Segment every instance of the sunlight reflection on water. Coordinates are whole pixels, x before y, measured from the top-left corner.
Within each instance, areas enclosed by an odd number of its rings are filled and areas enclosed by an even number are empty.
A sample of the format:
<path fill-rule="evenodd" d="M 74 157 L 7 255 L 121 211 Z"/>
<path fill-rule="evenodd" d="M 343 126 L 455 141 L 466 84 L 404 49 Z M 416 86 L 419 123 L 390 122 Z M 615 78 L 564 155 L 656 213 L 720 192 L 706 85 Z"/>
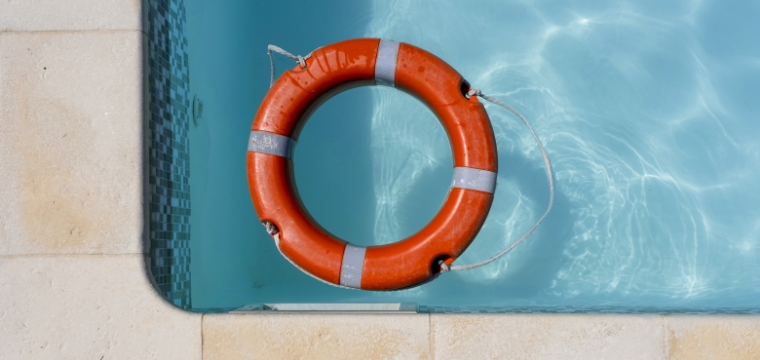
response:
<path fill-rule="evenodd" d="M 758 68 L 746 62 L 746 57 L 757 56 L 756 49 L 738 50 L 734 57 L 710 50 L 707 45 L 719 40 L 701 28 L 715 14 L 698 2 L 685 2 L 669 7 L 621 2 L 598 7 L 539 2 L 524 3 L 486 2 L 477 6 L 467 3 L 426 3 L 396 0 L 375 2 L 367 36 L 387 38 L 418 45 L 446 60 L 485 93 L 512 104 L 534 124 L 553 161 L 559 196 L 556 208 L 531 239 L 496 264 L 456 275 L 470 282 L 488 282 L 500 277 L 525 277 L 533 262 L 542 261 L 549 286 L 541 290 L 546 302 L 553 298 L 579 298 L 651 304 L 653 299 L 694 304 L 735 292 L 758 293 L 760 281 L 758 206 L 758 127 L 749 115 L 754 104 L 725 100 L 742 90 L 725 77 L 738 62 L 757 79 Z M 402 94 L 375 90 L 372 132 L 376 210 L 376 238 L 381 244 L 403 237 L 403 218 L 396 215 L 404 199 L 426 172 L 452 166 L 444 129 L 416 119 L 426 115 L 407 111 Z M 492 212 L 477 239 L 457 263 L 466 264 L 484 259 L 499 251 L 529 228 L 546 206 L 547 186 L 539 153 L 527 130 L 511 115 L 489 104 L 488 108 L 498 143 L 501 168 Z M 746 34 L 733 34 L 738 42 L 749 41 Z M 756 82 L 750 90 L 760 96 Z"/>

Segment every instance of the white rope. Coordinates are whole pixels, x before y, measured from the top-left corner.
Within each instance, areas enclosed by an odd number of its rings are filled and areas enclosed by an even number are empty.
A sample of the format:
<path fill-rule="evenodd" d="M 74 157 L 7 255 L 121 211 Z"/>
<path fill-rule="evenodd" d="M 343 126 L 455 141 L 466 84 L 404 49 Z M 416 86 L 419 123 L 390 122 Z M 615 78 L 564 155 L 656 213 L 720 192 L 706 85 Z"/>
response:
<path fill-rule="evenodd" d="M 478 96 L 492 103 L 502 107 L 516 115 L 529 129 L 540 150 L 544 160 L 549 187 L 549 199 L 548 206 L 545 212 L 537 222 L 523 235 L 503 250 L 489 259 L 474 264 L 455 266 L 449 266 L 444 263 L 441 266 L 441 272 L 468 270 L 480 267 L 488 264 L 498 259 L 512 250 L 532 234 L 539 225 L 546 217 L 549 213 L 553 205 L 554 195 L 554 188 L 552 168 L 548 155 L 543 145 L 535 131 L 529 123 L 519 112 L 509 105 L 489 96 L 482 94 L 479 89 L 472 89 L 467 93 L 468 97 L 473 96 Z"/>
<path fill-rule="evenodd" d="M 273 55 L 272 53 L 273 51 L 290 58 L 294 60 L 299 63 L 302 69 L 306 69 L 306 64 L 305 60 L 309 59 L 312 56 L 313 52 L 306 55 L 307 56 L 294 55 L 283 49 L 275 45 L 270 44 L 267 51 L 270 58 L 270 70 L 271 68 L 270 77 L 270 89 L 274 82 L 275 67 Z"/>

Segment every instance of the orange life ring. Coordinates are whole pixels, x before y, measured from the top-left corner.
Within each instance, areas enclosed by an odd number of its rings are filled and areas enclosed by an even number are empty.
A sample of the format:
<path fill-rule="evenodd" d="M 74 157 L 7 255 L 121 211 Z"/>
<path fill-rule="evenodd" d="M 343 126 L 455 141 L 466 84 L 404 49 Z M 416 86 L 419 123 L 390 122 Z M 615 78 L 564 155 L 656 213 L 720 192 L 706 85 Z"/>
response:
<path fill-rule="evenodd" d="M 474 96 L 468 98 L 469 84 L 447 63 L 426 51 L 408 44 L 376 39 L 352 39 L 317 49 L 304 65 L 285 72 L 273 85 L 264 99 L 255 117 L 248 145 L 247 164 L 249 186 L 256 212 L 262 222 L 275 224 L 279 237 L 278 247 L 282 254 L 303 271 L 317 278 L 335 285 L 366 290 L 391 290 L 409 287 L 428 281 L 441 271 L 441 263 L 450 264 L 465 251 L 482 227 L 492 203 L 497 171 L 497 155 L 495 139 L 489 118 L 484 108 Z M 305 122 L 317 107 L 338 93 L 354 87 L 376 84 L 392 86 L 411 94 L 425 103 L 439 119 L 447 133 L 453 150 L 454 182 L 445 202 L 432 221 L 417 233 L 403 240 L 388 245 L 364 247 L 354 246 L 330 234 L 313 220 L 300 202 L 293 182 L 292 149 Z"/>

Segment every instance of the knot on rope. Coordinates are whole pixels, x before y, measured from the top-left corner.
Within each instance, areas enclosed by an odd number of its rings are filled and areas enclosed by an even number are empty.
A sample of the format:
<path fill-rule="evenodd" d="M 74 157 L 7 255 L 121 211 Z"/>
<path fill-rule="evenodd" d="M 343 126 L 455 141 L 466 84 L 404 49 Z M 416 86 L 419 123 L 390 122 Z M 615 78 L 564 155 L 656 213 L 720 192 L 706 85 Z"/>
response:
<path fill-rule="evenodd" d="M 299 63 L 302 69 L 305 69 L 306 67 L 305 61 L 305 57 L 301 56 L 302 55 L 297 55 L 295 60 Z"/>
<path fill-rule="evenodd" d="M 267 232 L 270 236 L 274 236 L 280 233 L 276 225 L 273 223 L 269 221 L 266 221 L 262 223 L 265 227 Z"/>
<path fill-rule="evenodd" d="M 440 267 L 440 271 L 443 272 L 447 272 L 451 270 L 449 265 L 448 265 L 445 263 L 441 263 Z"/>
<path fill-rule="evenodd" d="M 313 52 L 308 54 L 305 56 L 298 55 L 294 55 L 287 51 L 275 45 L 269 44 L 267 52 L 270 58 L 270 67 L 271 71 L 270 80 L 270 89 L 274 82 L 275 67 L 273 55 L 272 53 L 273 51 L 277 53 L 288 57 L 296 61 L 301 67 L 301 69 L 307 69 L 306 60 L 312 57 Z"/>
<path fill-rule="evenodd" d="M 480 90 L 476 88 L 471 88 L 467 93 L 467 98 L 469 98 L 473 96 L 480 96 L 482 95 L 481 90 Z"/>
<path fill-rule="evenodd" d="M 276 246 L 279 250 L 280 242 L 280 235 L 279 230 L 277 227 L 273 222 L 270 221 L 266 221 L 262 223 L 265 227 L 268 234 L 273 237 Z"/>

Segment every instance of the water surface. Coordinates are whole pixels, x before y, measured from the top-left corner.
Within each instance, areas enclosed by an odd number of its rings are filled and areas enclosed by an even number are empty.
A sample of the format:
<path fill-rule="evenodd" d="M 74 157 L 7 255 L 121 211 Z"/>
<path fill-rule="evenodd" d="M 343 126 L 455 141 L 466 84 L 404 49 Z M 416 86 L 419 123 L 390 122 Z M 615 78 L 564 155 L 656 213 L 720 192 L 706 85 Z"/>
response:
<path fill-rule="evenodd" d="M 412 302 L 434 306 L 495 306 L 514 309 L 652 311 L 750 311 L 758 308 L 760 292 L 760 193 L 755 185 L 760 175 L 760 36 L 760 6 L 756 2 L 678 1 L 664 3 L 653 1 L 485 1 L 480 3 L 392 1 L 359 2 L 337 1 L 291 5 L 270 2 L 186 0 L 191 88 L 204 102 L 204 119 L 191 129 L 192 202 L 192 302 L 196 308 L 223 308 L 270 302 Z M 557 192 L 554 210 L 532 237 L 498 262 L 470 272 L 448 273 L 429 284 L 401 292 L 368 292 L 333 288 L 305 276 L 282 258 L 258 221 L 248 194 L 245 171 L 246 142 L 252 119 L 268 88 L 269 66 L 265 45 L 273 43 L 300 55 L 335 41 L 358 37 L 378 37 L 411 43 L 442 57 L 482 91 L 514 106 L 533 123 L 553 162 Z M 390 243 L 416 232 L 433 216 L 445 197 L 453 171 L 447 136 L 430 111 L 410 96 L 389 88 L 362 88 L 343 93 L 323 106 L 306 125 L 295 152 L 296 183 L 307 208 L 324 227 L 348 241 L 364 245 Z M 524 233 L 543 212 L 549 197 L 541 157 L 528 131 L 516 118 L 495 106 L 487 105 L 498 143 L 500 170 L 493 208 L 479 236 L 456 264 L 473 263 L 494 254 Z M 294 66 L 288 58 L 277 58 L 278 71 Z"/>

